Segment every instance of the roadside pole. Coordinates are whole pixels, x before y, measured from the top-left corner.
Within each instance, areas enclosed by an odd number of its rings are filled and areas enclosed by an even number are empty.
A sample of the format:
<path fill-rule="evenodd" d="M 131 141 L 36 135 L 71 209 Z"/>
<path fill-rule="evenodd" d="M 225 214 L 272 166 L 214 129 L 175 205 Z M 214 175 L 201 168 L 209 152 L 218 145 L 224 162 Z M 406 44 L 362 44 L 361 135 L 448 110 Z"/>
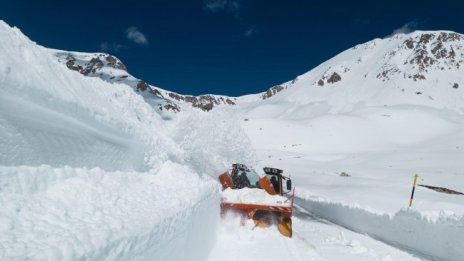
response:
<path fill-rule="evenodd" d="M 415 174 L 413 182 L 413 186 L 411 195 L 409 203 L 409 209 L 412 205 L 413 199 L 416 186 L 417 182 L 418 174 Z"/>

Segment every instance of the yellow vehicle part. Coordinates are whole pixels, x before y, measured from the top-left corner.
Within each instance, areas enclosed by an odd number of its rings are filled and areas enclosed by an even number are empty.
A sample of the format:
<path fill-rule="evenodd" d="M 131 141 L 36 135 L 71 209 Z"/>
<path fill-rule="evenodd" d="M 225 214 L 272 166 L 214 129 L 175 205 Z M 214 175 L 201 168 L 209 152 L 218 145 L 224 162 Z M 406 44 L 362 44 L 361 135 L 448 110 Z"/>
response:
<path fill-rule="evenodd" d="M 278 224 L 278 229 L 280 233 L 284 236 L 292 238 L 292 222 L 290 218 L 283 218 Z"/>

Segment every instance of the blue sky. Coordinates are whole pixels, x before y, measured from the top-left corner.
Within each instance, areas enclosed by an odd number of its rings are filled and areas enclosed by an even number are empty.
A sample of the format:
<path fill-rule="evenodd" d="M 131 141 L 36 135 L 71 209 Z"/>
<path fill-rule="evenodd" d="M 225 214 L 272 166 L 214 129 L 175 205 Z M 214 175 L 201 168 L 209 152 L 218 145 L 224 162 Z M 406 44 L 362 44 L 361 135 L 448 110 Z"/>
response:
<path fill-rule="evenodd" d="M 457 1 L 347 1 L 296 0 L 278 1 L 227 0 L 153 1 L 90 1 L 86 0 L 72 1 L 41 1 L 1 0 L 0 5 L 0 19 L 19 28 L 34 41 L 47 47 L 86 52 L 107 52 L 115 55 L 125 63 L 131 74 L 153 85 L 184 94 L 200 94 L 211 93 L 235 96 L 263 91 L 272 86 L 292 79 L 348 48 L 375 38 L 383 38 L 393 33 L 417 30 L 451 30 L 464 34 L 464 5 Z"/>

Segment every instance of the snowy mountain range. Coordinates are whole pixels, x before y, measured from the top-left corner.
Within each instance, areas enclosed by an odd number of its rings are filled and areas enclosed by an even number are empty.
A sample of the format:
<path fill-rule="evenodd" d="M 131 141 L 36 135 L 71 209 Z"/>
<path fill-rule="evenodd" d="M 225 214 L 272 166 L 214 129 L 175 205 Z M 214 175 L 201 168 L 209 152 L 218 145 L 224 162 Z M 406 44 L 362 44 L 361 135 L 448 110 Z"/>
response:
<path fill-rule="evenodd" d="M 165 90 L 148 84 L 144 81 L 136 78 L 131 75 L 124 64 L 117 58 L 109 54 L 99 53 L 84 53 L 60 51 L 56 50 L 54 52 L 59 61 L 64 64 L 71 70 L 76 71 L 88 77 L 97 77 L 111 83 L 122 83 L 131 87 L 138 92 L 151 104 L 160 111 L 164 110 L 176 112 L 180 112 L 182 105 L 186 104 L 204 111 L 210 111 L 214 106 L 225 105 L 235 105 L 234 98 L 218 95 L 202 95 L 198 96 L 184 95 Z"/>
<path fill-rule="evenodd" d="M 447 31 L 418 31 L 370 41 L 346 50 L 308 72 L 260 93 L 236 97 L 217 95 L 190 96 L 165 90 L 132 76 L 122 61 L 110 54 L 73 52 L 46 48 L 31 41 L 20 30 L 0 21 L 0 207 L 0 259 L 5 260 L 204 260 L 225 260 L 224 251 L 230 251 L 228 257 L 237 259 L 306 260 L 459 260 L 463 255 L 464 199 L 418 186 L 413 208 L 407 208 L 413 174 L 420 174 L 419 184 L 464 191 L 464 118 L 464 35 Z M 254 231 L 253 223 L 240 228 L 229 224 L 222 226 L 219 219 L 220 191 L 216 176 L 236 162 L 252 165 L 279 167 L 291 176 L 297 189 L 296 201 L 303 210 L 313 212 L 313 217 L 302 212 L 293 220 L 296 237 L 286 242 L 269 230 Z M 253 258 L 242 255 L 244 247 L 254 248 L 264 241 L 268 243 Z M 283 256 L 279 251 L 283 243 L 290 251 Z M 317 225 L 314 217 L 325 219 Z"/>
<path fill-rule="evenodd" d="M 275 99 L 302 104 L 307 104 L 317 102 L 327 102 L 334 106 L 334 110 L 348 110 L 357 104 L 364 104 L 368 106 L 404 104 L 413 104 L 429 106 L 437 108 L 447 108 L 460 112 L 464 112 L 462 105 L 464 97 L 463 85 L 464 77 L 463 69 L 464 61 L 464 36 L 458 33 L 443 31 L 430 32 L 424 31 L 417 31 L 406 35 L 401 33 L 390 38 L 373 40 L 356 46 L 339 54 L 333 58 L 323 63 L 309 72 L 299 76 L 293 80 L 273 87 L 259 96 L 263 98 L 276 97 Z"/>
<path fill-rule="evenodd" d="M 240 97 L 230 97 L 219 95 L 205 95 L 195 96 L 179 94 L 156 87 L 132 76 L 121 61 L 112 55 L 101 53 L 83 53 L 52 50 L 60 62 L 64 64 L 70 69 L 90 77 L 98 77 L 110 83 L 122 83 L 128 85 L 138 92 L 157 109 L 178 112 L 186 105 L 206 111 L 211 111 L 214 107 L 234 105 L 244 101 L 248 102 L 268 99 L 284 91 L 285 95 L 278 95 L 282 100 L 307 103 L 321 101 L 326 101 L 336 105 L 337 109 L 348 109 L 358 103 L 365 103 L 369 105 L 418 104 L 440 108 L 444 107 L 457 111 L 464 111 L 460 101 L 464 98 L 463 83 L 464 79 L 462 67 L 464 63 L 464 35 L 448 31 L 418 31 L 406 35 L 400 34 L 384 39 L 377 39 L 356 46 L 343 52 L 312 70 L 288 82 L 271 87 L 262 93 Z"/>

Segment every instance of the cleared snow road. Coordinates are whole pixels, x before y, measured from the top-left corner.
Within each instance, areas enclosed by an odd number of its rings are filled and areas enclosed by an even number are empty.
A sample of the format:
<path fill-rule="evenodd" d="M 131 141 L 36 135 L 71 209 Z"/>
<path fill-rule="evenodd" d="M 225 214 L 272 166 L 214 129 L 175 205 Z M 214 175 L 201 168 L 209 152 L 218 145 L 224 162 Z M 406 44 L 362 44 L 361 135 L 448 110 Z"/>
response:
<path fill-rule="evenodd" d="M 270 261 L 277 260 L 282 261 L 287 260 L 291 261 L 326 260 L 334 261 L 341 260 L 347 261 L 354 260 L 377 260 L 381 261 L 400 260 L 422 260 L 409 254 L 364 235 L 356 233 L 322 219 L 316 217 L 297 206 L 295 210 L 293 221 L 294 235 L 291 239 L 281 236 L 276 227 L 272 227 L 264 229 L 254 228 L 253 222 L 249 221 L 244 226 L 240 226 L 240 218 L 232 215 L 227 216 L 221 221 L 217 243 L 210 254 L 209 261 L 229 261 L 265 260 Z"/>

